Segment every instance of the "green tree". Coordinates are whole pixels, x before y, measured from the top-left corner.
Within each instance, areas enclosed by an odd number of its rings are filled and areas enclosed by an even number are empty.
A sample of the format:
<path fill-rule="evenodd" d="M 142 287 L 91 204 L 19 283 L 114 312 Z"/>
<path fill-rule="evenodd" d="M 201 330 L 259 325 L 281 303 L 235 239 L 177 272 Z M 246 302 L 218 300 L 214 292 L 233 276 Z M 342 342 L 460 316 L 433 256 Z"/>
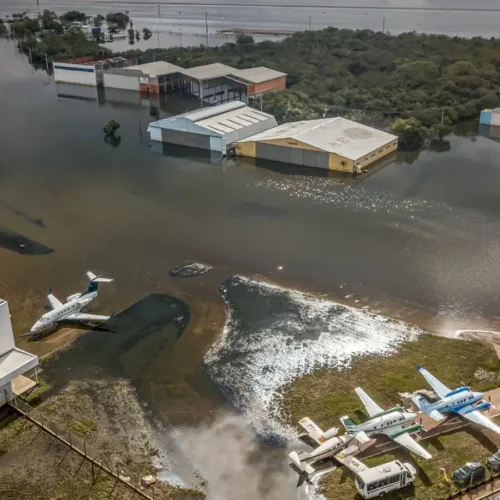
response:
<path fill-rule="evenodd" d="M 120 12 L 115 12 L 117 13 L 108 13 L 106 16 L 106 21 L 109 23 L 115 24 L 121 29 L 125 29 L 129 21 L 129 16 L 125 14 Z"/>
<path fill-rule="evenodd" d="M 98 15 L 94 17 L 94 26 L 98 27 L 102 25 L 102 24 L 105 20 L 105 17 L 100 14 L 98 14 Z"/>
<path fill-rule="evenodd" d="M 240 32 L 237 36 L 236 40 L 236 44 L 241 46 L 242 45 L 249 45 L 254 44 L 254 38 L 250 35 L 245 34 Z"/>
<path fill-rule="evenodd" d="M 430 127 L 429 131 L 429 135 L 432 137 L 437 137 L 441 140 L 452 132 L 452 130 L 451 126 L 444 124 L 435 124 Z"/>
<path fill-rule="evenodd" d="M 409 147 L 413 147 L 420 146 L 429 135 L 429 130 L 419 121 L 414 117 L 406 119 L 402 118 L 397 119 L 392 125 L 391 128 L 392 133 L 399 136 L 400 139 L 403 144 Z"/>
<path fill-rule="evenodd" d="M 143 28 L 143 36 L 145 40 L 147 40 L 152 37 L 152 31 L 147 28 Z"/>
<path fill-rule="evenodd" d="M 87 17 L 85 13 L 77 11 L 70 11 L 60 16 L 60 19 L 69 22 L 82 22 L 82 23 L 86 22 Z"/>

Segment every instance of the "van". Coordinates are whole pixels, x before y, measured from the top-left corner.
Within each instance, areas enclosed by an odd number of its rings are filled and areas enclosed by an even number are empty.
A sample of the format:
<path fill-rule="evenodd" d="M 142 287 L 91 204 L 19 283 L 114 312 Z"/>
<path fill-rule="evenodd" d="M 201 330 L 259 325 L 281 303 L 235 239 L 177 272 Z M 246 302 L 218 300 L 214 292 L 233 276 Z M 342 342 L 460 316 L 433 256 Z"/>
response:
<path fill-rule="evenodd" d="M 386 493 L 412 485 L 416 476 L 416 471 L 414 467 L 407 463 L 402 463 L 399 461 L 394 461 L 371 468 L 365 468 L 356 473 L 355 478 L 355 483 L 358 493 L 365 499 L 369 499 L 384 495 Z"/>

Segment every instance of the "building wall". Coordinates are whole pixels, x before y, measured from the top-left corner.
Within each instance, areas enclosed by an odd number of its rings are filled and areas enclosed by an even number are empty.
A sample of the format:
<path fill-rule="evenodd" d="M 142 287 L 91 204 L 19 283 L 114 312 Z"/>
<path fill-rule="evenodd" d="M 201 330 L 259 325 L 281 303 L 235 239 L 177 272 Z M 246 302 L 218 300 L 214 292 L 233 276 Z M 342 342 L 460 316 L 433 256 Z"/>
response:
<path fill-rule="evenodd" d="M 353 160 L 341 156 L 334 153 L 329 153 L 329 164 L 328 168 L 331 170 L 338 171 L 344 173 L 353 173 L 354 164 Z"/>
<path fill-rule="evenodd" d="M 1 387 L 0 388 L 0 407 L 6 404 L 13 399 L 12 388 L 11 382 L 8 382 L 7 384 Z"/>
<path fill-rule="evenodd" d="M 139 76 L 131 76 L 121 75 L 110 73 L 104 72 L 104 88 L 110 88 L 126 90 L 130 90 L 139 91 Z"/>
<path fill-rule="evenodd" d="M 395 139 L 390 142 L 366 155 L 364 157 L 357 160 L 354 163 L 355 168 L 360 168 L 362 169 L 367 167 L 371 164 L 388 155 L 397 150 L 398 146 L 398 139 Z"/>
<path fill-rule="evenodd" d="M 254 158 L 256 157 L 256 142 L 252 141 L 250 142 L 245 142 L 237 143 L 236 146 L 236 155 L 238 156 L 242 156 Z"/>
<path fill-rule="evenodd" d="M 15 344 L 10 315 L 8 304 L 4 299 L 0 299 L 0 357 L 15 348 Z"/>
<path fill-rule="evenodd" d="M 58 63 L 54 63 L 53 67 L 54 69 L 54 77 L 56 82 L 60 82 L 84 85 L 97 86 L 96 74 L 94 66 L 81 64 Z"/>
<path fill-rule="evenodd" d="M 249 85 L 248 90 L 249 95 L 254 95 L 272 91 L 280 91 L 286 89 L 286 75 L 272 80 L 267 81 Z"/>

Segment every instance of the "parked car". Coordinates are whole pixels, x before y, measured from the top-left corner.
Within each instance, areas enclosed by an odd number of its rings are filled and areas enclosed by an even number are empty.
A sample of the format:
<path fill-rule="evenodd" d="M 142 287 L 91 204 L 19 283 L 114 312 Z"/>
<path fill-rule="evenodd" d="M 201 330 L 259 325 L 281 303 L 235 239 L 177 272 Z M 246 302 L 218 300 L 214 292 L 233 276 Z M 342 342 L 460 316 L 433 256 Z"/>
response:
<path fill-rule="evenodd" d="M 493 469 L 500 469 L 500 450 L 495 453 L 489 457 L 488 456 L 487 463 L 488 467 L 492 468 Z"/>
<path fill-rule="evenodd" d="M 467 463 L 458 469 L 453 473 L 453 480 L 459 483 L 466 484 L 471 484 L 480 481 L 485 477 L 486 473 L 486 469 L 482 464 L 477 461 L 472 461 Z"/>

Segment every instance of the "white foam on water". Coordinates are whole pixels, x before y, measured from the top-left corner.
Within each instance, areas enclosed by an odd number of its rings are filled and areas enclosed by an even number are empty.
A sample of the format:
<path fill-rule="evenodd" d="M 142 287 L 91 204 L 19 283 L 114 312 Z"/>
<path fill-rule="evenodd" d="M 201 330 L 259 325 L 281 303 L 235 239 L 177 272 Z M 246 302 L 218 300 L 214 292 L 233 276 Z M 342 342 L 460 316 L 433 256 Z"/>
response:
<path fill-rule="evenodd" d="M 280 391 L 297 377 L 307 374 L 318 368 L 329 368 L 348 369 L 355 357 L 366 355 L 388 355 L 394 353 L 402 342 L 416 339 L 422 331 L 411 325 L 358 309 L 341 305 L 294 290 L 285 289 L 278 286 L 241 277 L 234 277 L 230 286 L 245 286 L 247 290 L 270 299 L 277 295 L 281 296 L 290 307 L 284 311 L 277 310 L 273 317 L 261 318 L 268 322 L 254 325 L 255 329 L 249 334 L 241 331 L 238 315 L 226 293 L 222 290 L 227 312 L 226 324 L 221 334 L 206 354 L 204 361 L 210 375 L 235 406 L 242 410 L 252 422 L 259 434 L 264 437 L 295 438 L 296 432 L 282 423 L 279 406 Z"/>
<path fill-rule="evenodd" d="M 404 212 L 417 213 L 438 207 L 442 209 L 451 210 L 448 206 L 438 203 L 431 203 L 417 199 L 399 199 L 392 193 L 373 189 L 369 190 L 359 186 L 346 185 L 340 181 L 321 177 L 307 176 L 288 177 L 278 179 L 269 179 L 265 181 L 257 181 L 255 185 L 276 191 L 285 192 L 296 198 L 309 199 L 318 203 L 327 203 L 359 212 L 396 213 Z"/>

